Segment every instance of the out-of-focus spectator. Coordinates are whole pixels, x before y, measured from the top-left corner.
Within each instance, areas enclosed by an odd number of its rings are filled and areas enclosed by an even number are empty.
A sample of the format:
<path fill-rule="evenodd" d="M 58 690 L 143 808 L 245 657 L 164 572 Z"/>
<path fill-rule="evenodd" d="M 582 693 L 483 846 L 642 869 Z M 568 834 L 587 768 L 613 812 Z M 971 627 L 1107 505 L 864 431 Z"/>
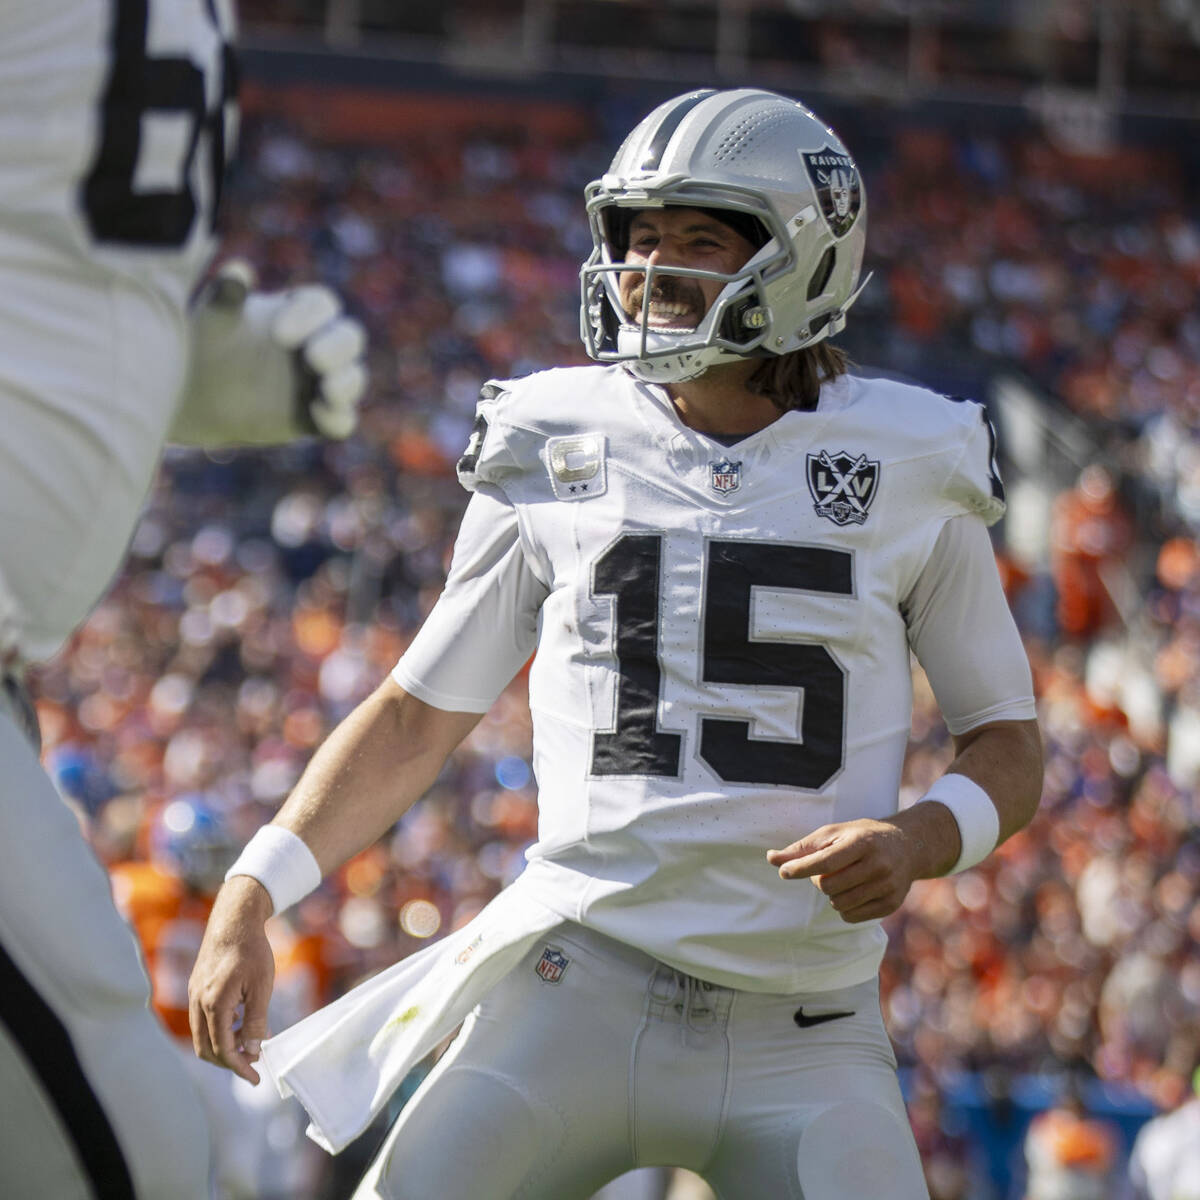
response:
<path fill-rule="evenodd" d="M 1119 1138 L 1111 1125 L 1089 1115 L 1083 1097 L 1073 1085 L 1069 1085 L 1057 1105 L 1034 1117 L 1025 1139 L 1025 1155 L 1028 1171 L 1024 1200 L 1110 1200 L 1116 1183 L 1119 1158 Z"/>
<path fill-rule="evenodd" d="M 924 1169 L 930 1200 L 967 1200 L 971 1195 L 970 1146 L 963 1130 L 944 1106 L 941 1093 L 935 1081 L 926 1075 L 920 1075 L 913 1085 L 908 1104 L 908 1113 Z"/>
<path fill-rule="evenodd" d="M 215 894 L 239 846 L 208 797 L 184 794 L 165 806 L 151 821 L 149 859 L 120 862 L 110 868 L 115 904 L 137 934 L 151 981 L 153 1007 L 168 1030 L 178 1039 L 189 1040 L 187 982 Z"/>
<path fill-rule="evenodd" d="M 1132 541 L 1132 523 L 1118 495 L 1112 473 L 1105 467 L 1097 464 L 1086 467 L 1081 473 L 1076 487 L 1058 498 L 1053 516 L 1052 543 L 1052 572 L 1058 595 L 1057 614 L 1060 629 L 1067 635 L 1078 638 L 1094 637 L 1115 623 L 1119 614 L 1113 598 L 1114 573 L 1121 567 Z"/>

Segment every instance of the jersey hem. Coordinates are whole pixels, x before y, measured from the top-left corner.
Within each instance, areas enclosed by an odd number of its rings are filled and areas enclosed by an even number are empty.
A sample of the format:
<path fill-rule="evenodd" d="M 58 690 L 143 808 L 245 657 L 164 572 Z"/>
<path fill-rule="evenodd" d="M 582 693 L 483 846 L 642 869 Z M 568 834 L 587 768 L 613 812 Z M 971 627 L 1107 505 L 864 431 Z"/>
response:
<path fill-rule="evenodd" d="M 585 904 L 597 880 L 543 859 L 534 858 L 514 883 L 555 914 L 647 955 L 671 967 L 719 986 L 756 994 L 783 995 L 818 993 L 851 986 L 876 977 L 886 949 L 886 939 L 873 937 L 868 947 L 841 961 L 833 969 L 827 963 L 808 971 L 781 960 L 779 974 L 772 974 L 773 963 L 769 961 L 757 965 L 748 961 L 744 972 L 712 968 L 699 959 L 686 959 L 673 954 L 670 948 L 641 940 L 635 941 L 604 920 L 603 896 Z M 824 948 L 828 939 L 822 935 L 815 943 Z"/>
<path fill-rule="evenodd" d="M 942 714 L 948 730 L 952 735 L 958 736 L 986 724 L 998 721 L 1016 721 L 1035 720 L 1037 716 L 1036 704 L 1033 698 L 1005 701 L 966 717 L 953 720 L 946 714 Z"/>
<path fill-rule="evenodd" d="M 394 682 L 421 701 L 441 710 L 451 712 L 465 712 L 483 714 L 490 710 L 495 699 L 485 700 L 473 697 L 464 697 L 445 693 L 429 687 L 410 674 L 402 665 L 402 660 L 392 669 L 391 676 Z"/>

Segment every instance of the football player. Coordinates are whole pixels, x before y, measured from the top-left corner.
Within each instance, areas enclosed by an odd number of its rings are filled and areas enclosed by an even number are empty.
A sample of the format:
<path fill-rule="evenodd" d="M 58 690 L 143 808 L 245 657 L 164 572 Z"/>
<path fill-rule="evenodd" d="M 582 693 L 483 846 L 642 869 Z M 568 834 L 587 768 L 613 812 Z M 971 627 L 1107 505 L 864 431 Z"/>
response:
<path fill-rule="evenodd" d="M 597 364 L 487 385 L 459 475 L 471 492 L 444 595 L 389 679 L 328 738 L 276 820 L 255 835 L 219 893 L 190 986 L 193 1036 L 199 1054 L 254 1079 L 259 1054 L 281 1088 L 302 1097 L 322 1143 L 336 1151 L 376 1112 L 409 1067 L 464 1016 L 462 1031 L 400 1116 L 357 1195 L 581 1198 L 633 1166 L 669 1163 L 696 1171 L 722 1196 L 925 1197 L 926 1191 L 878 1002 L 881 925 L 916 881 L 971 867 L 1031 819 L 1040 795 L 1041 755 L 1028 662 L 1002 594 L 987 529 L 1005 508 L 985 410 L 912 386 L 854 376 L 828 338 L 841 329 L 859 289 L 868 205 L 856 162 L 836 135 L 801 104 L 769 91 L 696 91 L 662 104 L 634 129 L 586 198 L 594 249 L 582 272 L 582 336 Z M 469 925 L 262 1045 L 271 967 L 262 923 L 390 826 L 432 784 L 445 758 L 535 649 L 529 682 L 541 824 L 524 873 Z M 899 812 L 898 792 L 911 715 L 910 649 L 926 669 L 955 743 L 954 761 L 920 801 Z"/>
<path fill-rule="evenodd" d="M 122 558 L 166 440 L 202 445 L 277 442 L 315 433 L 342 438 L 351 431 L 364 382 L 362 330 L 321 286 L 268 295 L 254 292 L 249 270 L 233 265 L 191 300 L 214 251 L 214 214 L 236 123 L 229 0 L 17 0 L 0 9 L 0 399 L 4 415 L 0 471 L 0 841 L 7 849 L 0 881 L 0 1193 L 13 1197 L 160 1197 L 183 1200 L 209 1195 L 208 1141 L 203 1112 L 180 1061 L 148 1008 L 149 988 L 133 937 L 113 906 L 107 878 L 39 763 L 37 721 L 24 682 L 27 666 L 55 653 L 108 586 Z"/>

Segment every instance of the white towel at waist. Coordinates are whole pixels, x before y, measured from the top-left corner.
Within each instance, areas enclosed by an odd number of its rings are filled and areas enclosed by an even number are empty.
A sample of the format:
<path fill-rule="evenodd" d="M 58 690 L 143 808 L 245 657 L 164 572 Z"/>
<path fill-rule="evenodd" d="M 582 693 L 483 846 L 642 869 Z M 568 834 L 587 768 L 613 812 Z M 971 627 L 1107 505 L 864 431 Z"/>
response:
<path fill-rule="evenodd" d="M 337 1153 L 358 1136 L 386 1104 L 409 1071 L 464 1019 L 489 989 L 513 969 L 538 938 L 563 918 L 527 895 L 519 878 L 461 929 L 354 988 L 345 995 L 262 1044 L 262 1063 L 282 1096 L 296 1095 L 312 1120 L 307 1135 L 331 1153 Z"/>

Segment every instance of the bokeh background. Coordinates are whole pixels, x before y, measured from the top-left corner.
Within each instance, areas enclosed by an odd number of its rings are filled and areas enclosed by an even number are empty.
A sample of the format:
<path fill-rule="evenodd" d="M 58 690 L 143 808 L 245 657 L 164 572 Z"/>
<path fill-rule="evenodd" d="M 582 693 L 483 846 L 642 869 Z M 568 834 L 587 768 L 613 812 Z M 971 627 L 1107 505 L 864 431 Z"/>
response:
<path fill-rule="evenodd" d="M 438 596 L 465 496 L 453 477 L 482 381 L 585 360 L 578 336 L 578 267 L 590 247 L 580 196 L 635 121 L 661 99 L 694 86 L 764 85 L 804 99 L 834 126 L 859 158 L 871 207 L 867 266 L 874 274 L 840 341 L 857 362 L 987 402 L 999 430 L 1011 512 L 996 532 L 995 548 L 1035 672 L 1048 761 L 1043 808 L 1033 825 L 973 872 L 919 885 L 890 925 L 884 1004 L 935 1200 L 1009 1200 L 1027 1195 L 1029 1122 L 1073 1091 L 1104 1134 L 1089 1153 L 1106 1195 L 1123 1196 L 1124 1157 L 1140 1124 L 1182 1100 L 1200 1051 L 1200 323 L 1200 6 L 1192 0 L 688 0 L 441 0 L 242 0 L 242 145 L 225 212 L 225 255 L 246 256 L 269 287 L 316 278 L 335 285 L 371 333 L 371 387 L 361 431 L 344 444 L 307 443 L 274 452 L 169 452 L 119 579 L 85 627 L 35 679 L 49 769 L 107 863 L 177 869 L 157 834 L 170 801 L 191 797 L 239 844 L 273 814 L 320 740 L 389 670 Z M 289 1014 L 295 1017 L 467 920 L 520 870 L 537 821 L 524 681 L 519 677 L 448 764 L 434 790 L 393 831 L 275 925 Z M 903 799 L 916 799 L 950 758 L 950 739 L 920 678 Z M 315 1197 L 344 1196 L 378 1129 L 336 1162 L 314 1159 L 306 1186 Z"/>

